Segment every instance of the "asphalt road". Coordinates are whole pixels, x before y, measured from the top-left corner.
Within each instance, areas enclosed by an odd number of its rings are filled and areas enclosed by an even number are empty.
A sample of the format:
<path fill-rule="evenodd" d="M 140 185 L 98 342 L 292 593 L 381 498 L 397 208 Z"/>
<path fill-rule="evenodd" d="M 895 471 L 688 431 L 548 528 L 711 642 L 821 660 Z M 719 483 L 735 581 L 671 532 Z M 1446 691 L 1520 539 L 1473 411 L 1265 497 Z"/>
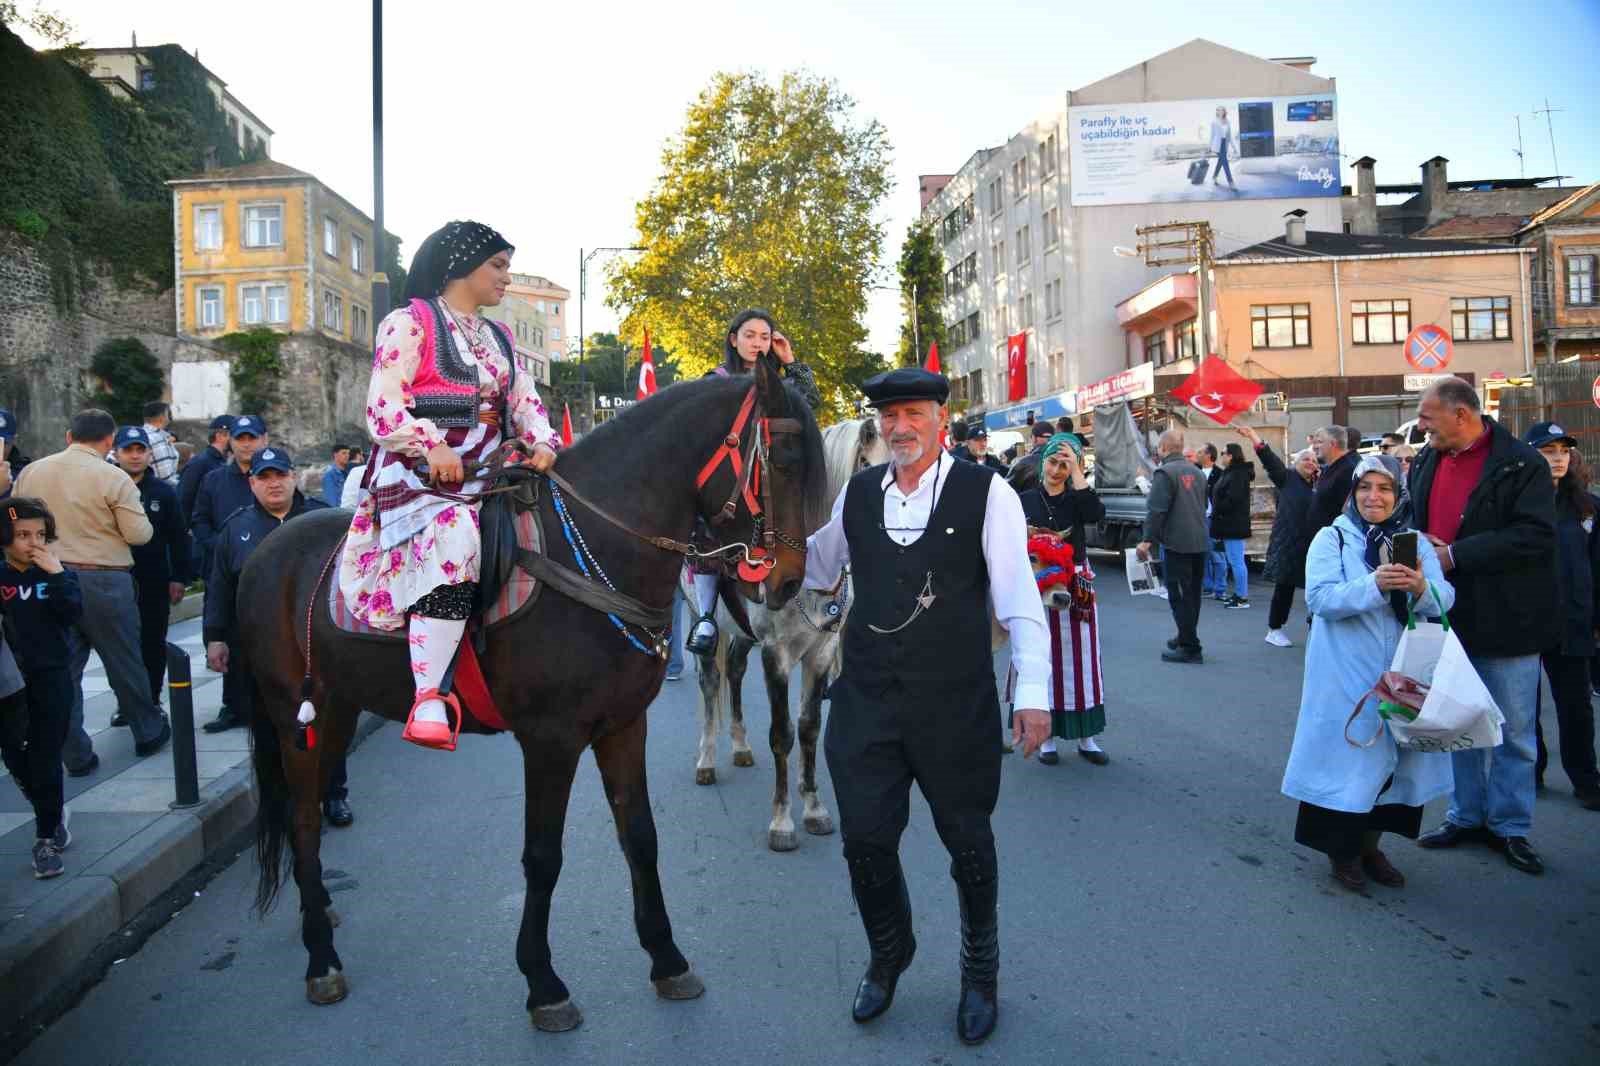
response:
<path fill-rule="evenodd" d="M 29 1066 L 155 1063 L 782 1063 L 1025 1063 L 1568 1064 L 1600 1062 L 1600 815 L 1580 809 L 1553 765 L 1532 834 L 1551 868 L 1542 879 L 1519 874 L 1483 847 L 1432 854 L 1395 841 L 1387 849 L 1410 883 L 1355 896 L 1330 884 L 1325 859 L 1292 843 L 1293 804 L 1277 792 L 1298 703 L 1302 651 L 1264 645 L 1265 587 L 1250 611 L 1204 609 L 1205 667 L 1163 665 L 1156 657 L 1172 626 L 1162 600 L 1129 597 L 1108 559 L 1101 592 L 1111 765 L 1099 769 L 1069 755 L 1056 768 L 1009 758 L 996 820 L 1002 868 L 1002 1018 L 987 1046 L 965 1050 L 953 1036 L 958 916 L 946 859 L 919 799 L 903 848 L 921 948 L 889 1014 L 867 1028 L 848 1021 L 849 998 L 867 956 L 836 837 L 804 837 L 796 853 L 766 850 L 772 758 L 759 741 L 756 768 L 734 770 L 724 737 L 716 787 L 694 785 L 696 689 L 692 677 L 667 686 L 651 711 L 650 765 L 665 891 L 679 944 L 709 988 L 703 1000 L 672 1004 L 655 998 L 632 930 L 628 879 L 591 760 L 579 770 L 552 919 L 553 957 L 587 1018 L 578 1032 L 550 1036 L 530 1029 L 513 951 L 522 902 L 520 752 L 507 738 L 472 738 L 453 756 L 414 749 L 386 726 L 351 759 L 355 827 L 326 834 L 323 857 L 343 924 L 336 936 L 353 988 L 345 1003 L 320 1009 L 306 1003 L 294 896 L 262 923 L 248 914 L 255 868 L 247 853 L 20 1057 Z M 766 737 L 761 682 L 752 669 L 747 691 L 752 741 Z"/>

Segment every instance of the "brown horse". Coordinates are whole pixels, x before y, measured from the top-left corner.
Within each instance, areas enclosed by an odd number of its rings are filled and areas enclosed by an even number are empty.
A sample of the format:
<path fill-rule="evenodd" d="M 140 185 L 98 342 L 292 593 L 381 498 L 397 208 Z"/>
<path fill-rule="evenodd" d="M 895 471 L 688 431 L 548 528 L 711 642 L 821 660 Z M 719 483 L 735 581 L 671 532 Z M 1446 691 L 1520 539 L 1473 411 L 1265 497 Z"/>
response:
<path fill-rule="evenodd" d="M 762 527 L 775 534 L 775 565 L 744 593 L 779 606 L 797 594 L 804 574 L 804 538 L 826 518 L 825 471 L 820 435 L 805 403 L 787 390 L 769 358 L 751 378 L 704 380 L 672 386 L 597 430 L 560 457 L 556 471 L 583 494 L 583 502 L 565 495 L 566 510 L 614 587 L 646 605 L 669 605 L 683 556 L 645 541 L 648 535 L 686 541 L 697 516 L 711 520 L 722 543 L 757 543 Z M 529 985 L 527 1004 L 534 1026 L 551 1032 L 572 1029 L 582 1018 L 552 964 L 547 932 L 552 894 L 562 865 L 562 834 L 572 781 L 582 751 L 592 746 L 631 876 L 637 934 L 651 961 L 650 979 L 663 999 L 691 999 L 704 987 L 674 943 L 657 871 L 657 838 L 646 787 L 646 709 L 664 681 L 665 659 L 639 650 L 608 615 L 546 587 L 528 612 L 489 631 L 481 662 L 494 699 L 524 752 L 526 902 L 515 954 Z M 238 602 L 250 605 L 254 621 L 243 633 L 243 653 L 256 682 L 253 758 L 261 800 L 257 823 L 258 910 L 271 907 L 289 864 L 300 893 L 308 999 L 319 1005 L 343 1000 L 349 988 L 332 938 L 336 917 L 322 879 L 320 803 L 331 767 L 347 749 L 361 708 L 401 722 L 412 705 L 413 687 L 406 641 L 381 642 L 345 633 L 331 622 L 325 599 L 338 564 L 327 565 L 348 526 L 349 512 L 331 511 L 297 518 L 262 545 L 241 575 Z M 752 388 L 757 405 L 737 444 L 741 467 L 767 452 L 759 492 L 744 494 L 723 447 Z M 577 569 L 548 492 L 540 492 L 538 514 L 549 560 Z M 311 751 L 295 748 L 296 717 L 307 667 L 308 633 L 310 690 L 318 733 Z M 719 452 L 724 457 L 707 479 L 697 477 Z M 652 637 L 633 630 L 646 647 Z"/>

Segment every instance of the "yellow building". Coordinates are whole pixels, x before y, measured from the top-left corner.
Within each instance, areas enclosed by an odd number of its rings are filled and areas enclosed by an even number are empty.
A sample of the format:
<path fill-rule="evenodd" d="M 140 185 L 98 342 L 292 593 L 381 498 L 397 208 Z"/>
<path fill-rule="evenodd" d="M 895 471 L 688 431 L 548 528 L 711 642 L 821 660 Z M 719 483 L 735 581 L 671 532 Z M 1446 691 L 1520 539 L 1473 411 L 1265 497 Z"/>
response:
<path fill-rule="evenodd" d="M 176 273 L 175 292 L 177 332 L 202 338 L 263 327 L 285 332 L 310 333 L 369 347 L 376 320 L 371 305 L 373 221 L 309 173 L 268 160 L 172 180 Z"/>

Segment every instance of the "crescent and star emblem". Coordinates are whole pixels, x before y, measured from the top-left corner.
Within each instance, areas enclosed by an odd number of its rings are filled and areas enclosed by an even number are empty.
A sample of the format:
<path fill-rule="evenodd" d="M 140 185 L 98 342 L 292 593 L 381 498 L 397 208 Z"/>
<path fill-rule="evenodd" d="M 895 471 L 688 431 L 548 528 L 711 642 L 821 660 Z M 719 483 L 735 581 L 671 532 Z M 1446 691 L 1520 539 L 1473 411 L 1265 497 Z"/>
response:
<path fill-rule="evenodd" d="M 1206 394 L 1193 396 L 1189 402 L 1191 406 L 1203 413 L 1210 415 L 1218 414 L 1226 405 L 1221 394 L 1217 392 L 1211 392 Z"/>

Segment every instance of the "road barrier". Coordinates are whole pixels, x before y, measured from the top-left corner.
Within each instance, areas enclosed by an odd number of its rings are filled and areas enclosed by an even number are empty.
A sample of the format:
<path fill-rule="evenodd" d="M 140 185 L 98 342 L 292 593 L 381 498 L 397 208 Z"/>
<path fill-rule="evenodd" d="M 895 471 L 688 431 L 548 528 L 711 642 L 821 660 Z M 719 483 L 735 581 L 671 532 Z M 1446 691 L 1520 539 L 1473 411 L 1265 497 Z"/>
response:
<path fill-rule="evenodd" d="M 174 809 L 183 809 L 200 805 L 194 728 L 193 695 L 189 654 L 170 641 L 166 646 L 170 719 L 172 731 L 172 752 L 175 774 L 175 799 L 169 806 Z"/>

